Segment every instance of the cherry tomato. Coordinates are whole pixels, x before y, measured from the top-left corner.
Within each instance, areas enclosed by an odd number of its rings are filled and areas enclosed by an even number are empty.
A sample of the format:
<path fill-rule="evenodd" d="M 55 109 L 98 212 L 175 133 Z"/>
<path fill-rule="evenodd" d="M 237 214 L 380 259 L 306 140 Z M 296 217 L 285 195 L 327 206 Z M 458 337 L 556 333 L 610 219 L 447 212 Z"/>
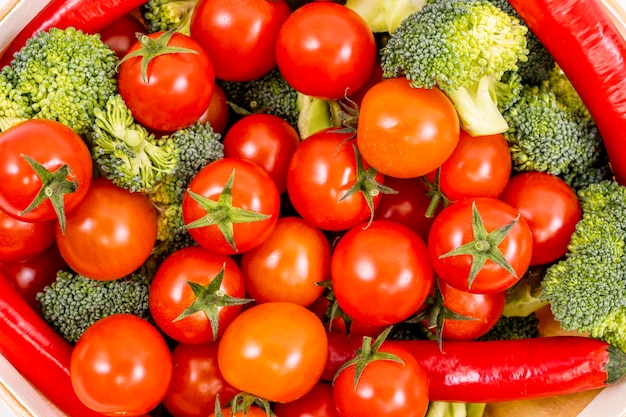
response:
<path fill-rule="evenodd" d="M 421 417 L 425 416 L 428 405 L 428 376 L 422 367 L 412 355 L 401 347 L 383 344 L 379 351 L 395 355 L 401 362 L 382 359 L 372 361 L 366 365 L 355 389 L 355 366 L 351 365 L 340 372 L 334 381 L 334 398 L 337 409 L 341 417 L 379 417 L 388 416 Z"/>
<path fill-rule="evenodd" d="M 436 217 L 429 234 L 428 245 L 430 259 L 439 279 L 461 290 L 478 293 L 491 293 L 504 291 L 517 283 L 528 269 L 532 253 L 532 233 L 527 222 L 514 207 L 500 200 L 492 198 L 476 198 L 463 200 L 450 204 Z M 507 232 L 506 227 L 511 227 Z"/>
<path fill-rule="evenodd" d="M 173 364 L 170 351 L 164 339 L 154 326 L 147 321 L 132 314 L 114 314 L 98 321 L 86 329 L 74 347 L 70 360 L 70 376 L 72 385 L 79 399 L 88 407 L 105 415 L 114 416 L 118 415 L 137 416 L 148 412 L 156 407 L 165 396 L 171 377 Z"/>
<path fill-rule="evenodd" d="M 362 224 L 356 225 L 343 235 L 335 246 L 331 259 L 331 274 L 333 289 L 336 300 L 341 308 L 350 318 L 374 326 L 386 326 L 397 323 L 407 318 L 417 311 L 425 301 L 432 287 L 434 278 L 425 243 L 415 232 L 402 224 L 386 220 L 375 220 L 367 227 Z"/>
<path fill-rule="evenodd" d="M 287 191 L 290 202 L 299 215 L 321 229 L 332 231 L 346 230 L 372 217 L 381 197 L 380 189 L 384 181 L 384 176 L 376 172 L 363 162 L 360 170 L 358 154 L 350 133 L 330 128 L 318 132 L 310 136 L 299 145 L 292 156 L 287 175 Z M 366 202 L 369 198 L 372 208 Z"/>
<path fill-rule="evenodd" d="M 0 210 L 0 262 L 20 262 L 36 256 L 42 253 L 52 245 L 55 241 L 55 233 L 56 223 L 54 220 L 35 222 L 28 222 L 20 220 Z"/>
<path fill-rule="evenodd" d="M 507 141 L 502 134 L 497 134 L 485 136 L 472 136 L 462 130 L 459 142 L 452 153 L 439 168 L 439 184 L 440 190 L 449 201 L 457 201 L 464 198 L 481 197 L 490 197 L 497 198 L 504 190 L 508 182 L 512 169 L 510 153 Z M 428 177 L 432 182 L 436 172 L 431 172 Z"/>
<path fill-rule="evenodd" d="M 162 31 L 141 36 L 130 49 L 119 67 L 118 80 L 119 92 L 136 120 L 147 128 L 164 132 L 168 132 L 187 127 L 197 121 L 208 108 L 214 90 L 215 80 L 213 65 L 208 55 L 201 45 L 192 38 L 181 33 L 174 32 L 167 43 L 168 47 L 184 48 L 194 52 L 181 52 L 165 53 L 152 58 L 144 74 L 142 67 L 142 56 L 135 56 L 125 59 L 143 48 L 154 48 L 154 46 L 143 46 L 144 43 L 153 45 L 160 36 L 165 36 Z"/>
<path fill-rule="evenodd" d="M 13 126 L 0 134 L 0 209 L 12 216 L 23 221 L 42 221 L 58 219 L 63 223 L 68 213 L 76 207 L 85 196 L 91 184 L 93 163 L 89 149 L 81 137 L 68 127 L 58 122 L 44 119 L 31 119 Z M 55 211 L 55 205 L 60 212 Z"/>
<path fill-rule="evenodd" d="M 137 19 L 134 15 L 129 13 L 116 20 L 111 24 L 99 31 L 101 40 L 108 45 L 115 51 L 117 57 L 121 59 L 136 42 L 137 40 L 137 33 L 146 33 L 146 28 L 144 24 Z"/>
<path fill-rule="evenodd" d="M 200 0 L 196 6 L 190 26 L 191 34 L 206 50 L 214 64 L 216 77 L 223 80 L 241 82 L 254 80 L 267 73 L 276 66 L 275 45 L 279 30 L 291 12 L 287 1 L 280 0 Z"/>
<path fill-rule="evenodd" d="M 175 417 L 206 417 L 215 411 L 215 397 L 219 395 L 220 404 L 226 404 L 239 392 L 225 381 L 219 369 L 217 358 L 217 343 L 212 343 L 194 345 L 181 343 L 172 350 L 173 371 L 169 388 L 163 400 L 164 407 Z"/>
<path fill-rule="evenodd" d="M 317 228 L 299 217 L 288 216 L 280 218 L 272 234 L 261 245 L 241 255 L 240 263 L 248 294 L 258 303 L 273 301 L 287 301 L 307 306 L 313 303 L 323 292 L 325 288 L 317 284 L 330 279 L 330 245 L 324 234 Z"/>
<path fill-rule="evenodd" d="M 213 93 L 209 105 L 204 113 L 198 120 L 201 123 L 209 123 L 215 132 L 224 135 L 228 125 L 230 114 L 230 107 L 227 100 L 227 97 L 223 89 L 219 84 L 215 84 Z"/>
<path fill-rule="evenodd" d="M 296 400 L 286 403 L 279 403 L 274 406 L 273 410 L 277 416 L 294 417 L 340 417 L 334 403 L 333 388 L 331 384 L 323 382 L 319 382 L 308 393 Z"/>
<path fill-rule="evenodd" d="M 288 83 L 296 90 L 306 95 L 327 99 L 340 99 L 362 87 L 368 79 L 376 63 L 376 44 L 373 34 L 364 19 L 357 13 L 351 9 L 339 4 L 330 2 L 308 3 L 297 9 L 289 16 L 280 29 L 276 43 L 276 56 L 278 68 Z"/>
<path fill-rule="evenodd" d="M 575 192 L 565 181 L 551 174 L 539 172 L 525 172 L 513 176 L 500 198 L 505 202 L 516 208 L 527 221 L 530 227 L 533 237 L 533 244 L 531 265 L 547 264 L 560 258 L 567 252 L 567 247 L 577 224 L 582 218 L 582 212 L 579 201 Z"/>
<path fill-rule="evenodd" d="M 141 193 L 133 193 L 116 185 L 101 176 L 93 180 L 86 196 L 74 210 L 68 214 L 66 232 L 63 233 L 58 225 L 56 232 L 56 241 L 62 257 L 75 272 L 89 278 L 103 280 L 112 280 L 121 278 L 135 271 L 148 259 L 156 241 L 157 229 L 157 217 L 155 209 L 147 196 Z"/>
<path fill-rule="evenodd" d="M 412 88 L 405 77 L 382 80 L 370 88 L 363 98 L 360 109 L 357 132 L 357 144 L 364 160 L 373 167 L 385 175 L 403 178 L 417 177 L 426 174 L 438 167 L 451 155 L 459 140 L 460 134 L 459 118 L 453 105 L 444 93 L 436 88 L 429 89 Z"/>
<path fill-rule="evenodd" d="M 189 184 L 188 191 L 183 198 L 182 207 L 183 219 L 192 238 L 199 244 L 209 250 L 228 255 L 245 252 L 261 244 L 274 230 L 280 211 L 280 196 L 274 182 L 265 170 L 252 162 L 241 158 L 223 158 L 209 164 L 199 171 Z"/>
<path fill-rule="evenodd" d="M 191 246 L 179 250 L 168 256 L 160 265 L 150 286 L 149 301 L 150 312 L 160 330 L 179 342 L 193 344 L 205 343 L 217 339 L 223 332 L 226 327 L 240 312 L 245 299 L 244 281 L 239 267 L 229 256 L 215 253 L 198 246 Z"/>
<path fill-rule="evenodd" d="M 300 143 L 300 138 L 294 127 L 281 117 L 268 114 L 250 114 L 240 119 L 233 124 L 223 138 L 225 157 L 240 157 L 254 162 L 266 170 L 277 186 L 278 190 L 281 194 L 286 191 L 287 173 L 291 157 Z"/>
<path fill-rule="evenodd" d="M 225 330 L 218 347 L 218 362 L 223 376 L 231 385 L 240 390 L 274 402 L 287 402 L 296 400 L 311 390 L 318 381 L 324 369 L 328 351 L 326 331 L 320 320 L 308 309 L 300 305 L 288 302 L 269 302 L 250 307 L 238 315 Z"/>

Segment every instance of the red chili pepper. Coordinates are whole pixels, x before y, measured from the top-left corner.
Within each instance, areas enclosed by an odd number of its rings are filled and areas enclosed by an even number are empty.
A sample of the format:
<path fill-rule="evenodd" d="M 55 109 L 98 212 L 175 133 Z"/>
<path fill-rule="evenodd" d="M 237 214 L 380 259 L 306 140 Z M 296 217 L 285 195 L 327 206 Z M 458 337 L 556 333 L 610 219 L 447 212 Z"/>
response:
<path fill-rule="evenodd" d="M 623 66 L 626 61 L 626 41 L 608 14 L 606 9 L 600 0 L 508 0 L 551 54 L 576 89 L 595 121 L 605 144 L 616 179 L 620 184 L 626 184 L 626 153 L 623 149 L 626 145 L 626 73 Z"/>
<path fill-rule="evenodd" d="M 570 336 L 555 336 L 539 338 L 499 341 L 444 341 L 442 353 L 436 341 L 385 341 L 403 347 L 412 353 L 425 369 L 429 379 L 429 397 L 431 401 L 494 402 L 536 399 L 569 394 L 604 387 L 626 374 L 626 353 L 599 340 L 586 337 Z M 329 381 L 344 362 L 354 356 L 354 350 L 360 347 L 361 342 L 356 338 L 349 340 L 343 334 L 329 334 L 329 356 L 323 377 Z"/>
<path fill-rule="evenodd" d="M 104 28 L 119 18 L 143 4 L 147 0 L 52 0 L 26 25 L 5 50 L 0 59 L 0 69 L 10 63 L 14 53 L 21 49 L 29 38 L 38 33 L 54 27 L 64 29 L 71 26 L 81 30 L 86 33 L 97 33 Z"/>
<path fill-rule="evenodd" d="M 71 384 L 69 370 L 72 345 L 56 333 L 36 312 L 22 297 L 5 276 L 0 275 L 0 353 L 31 383 L 45 396 L 61 410 L 70 416 L 91 417 L 102 417 L 102 414 L 95 412 L 84 405 L 75 394 Z"/>

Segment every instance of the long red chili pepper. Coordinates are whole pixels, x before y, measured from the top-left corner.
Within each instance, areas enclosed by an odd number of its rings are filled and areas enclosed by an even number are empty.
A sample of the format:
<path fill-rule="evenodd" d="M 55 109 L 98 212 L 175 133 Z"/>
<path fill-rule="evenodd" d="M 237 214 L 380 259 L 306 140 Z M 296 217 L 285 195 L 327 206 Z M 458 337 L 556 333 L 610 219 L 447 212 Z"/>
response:
<path fill-rule="evenodd" d="M 616 179 L 620 184 L 626 184 L 626 116 L 626 72 L 624 68 L 626 61 L 626 41 L 608 14 L 607 10 L 600 0 L 508 0 L 551 54 L 576 89 L 595 121 L 605 144 Z"/>
<path fill-rule="evenodd" d="M 147 0 L 52 0 L 27 24 L 9 45 L 0 58 L 0 68 L 9 64 L 14 54 L 24 46 L 27 40 L 37 33 L 47 30 L 53 27 L 64 29 L 70 26 L 81 30 L 87 33 L 96 33 L 142 4 Z"/>
<path fill-rule="evenodd" d="M 71 384 L 69 369 L 72 346 L 52 329 L 21 296 L 6 276 L 0 275 L 0 353 L 30 382 L 45 396 L 61 410 L 70 416 L 91 417 L 102 417 L 102 415 L 86 407 L 75 394 Z"/>
<path fill-rule="evenodd" d="M 444 341 L 442 354 L 436 341 L 385 341 L 403 347 L 414 355 L 426 371 L 429 381 L 429 397 L 432 401 L 491 402 L 538 399 L 602 388 L 626 374 L 626 353 L 603 342 L 592 338 L 573 336 L 555 336 L 539 338 L 499 341 Z M 349 341 L 344 335 L 329 333 L 329 356 L 323 377 L 329 381 L 344 362 L 354 356 L 354 351 L 361 346 L 357 337 Z"/>

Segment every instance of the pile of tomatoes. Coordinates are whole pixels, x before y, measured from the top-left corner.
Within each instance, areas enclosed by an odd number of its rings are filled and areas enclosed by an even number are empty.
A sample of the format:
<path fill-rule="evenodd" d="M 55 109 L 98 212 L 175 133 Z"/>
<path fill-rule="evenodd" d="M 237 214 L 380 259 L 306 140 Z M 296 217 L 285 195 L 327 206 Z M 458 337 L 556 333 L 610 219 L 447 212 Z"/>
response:
<path fill-rule="evenodd" d="M 71 365 L 72 386 L 85 405 L 105 415 L 145 415 L 160 404 L 174 417 L 208 416 L 215 412 L 216 395 L 223 406 L 235 397 L 252 403 L 247 416 L 265 415 L 261 400 L 251 401 L 249 395 L 269 402 L 276 416 L 423 416 L 428 403 L 428 377 L 409 352 L 377 346 L 355 386 L 354 364 L 336 376 L 327 374 L 328 332 L 350 332 L 350 337 L 374 338 L 390 327 L 428 309 L 428 299 L 440 293 L 447 309 L 472 320 L 448 319 L 441 330 L 443 339 L 474 339 L 486 333 L 501 316 L 508 290 L 532 267 L 561 257 L 581 213 L 575 193 L 561 179 L 542 173 L 512 174 L 508 146 L 502 134 L 473 138 L 461 130 L 455 108 L 440 90 L 411 88 L 406 79 L 381 79 L 374 36 L 364 20 L 350 9 L 333 2 L 311 2 L 292 11 L 284 1 L 199 0 L 191 25 L 191 35 L 173 34 L 172 45 L 195 50 L 153 57 L 144 76 L 140 56 L 128 56 L 139 49 L 134 33 L 145 29 L 130 15 L 103 31 L 102 36 L 124 59 L 119 70 L 119 90 L 137 120 L 153 131 L 172 131 L 199 120 L 210 122 L 223 137 L 225 157 L 204 167 L 190 183 L 183 201 L 183 217 L 196 244 L 173 253 L 158 266 L 150 291 L 151 322 L 128 315 L 111 316 L 92 325 L 74 347 Z M 35 293 L 53 280 L 56 270 L 68 268 L 96 280 L 118 279 L 132 273 L 147 260 L 156 241 L 158 214 L 145 194 L 121 189 L 102 177 L 92 177 L 92 162 L 82 138 L 54 122 L 36 121 L 0 135 L 0 207 L 0 266 L 36 309 Z M 295 128 L 277 116 L 256 113 L 235 119 L 216 80 L 247 81 L 257 78 L 277 66 L 291 86 L 305 94 L 358 106 L 358 118 L 353 127 L 328 128 L 301 139 Z M 65 163 L 69 168 L 73 190 L 64 197 L 64 224 L 49 201 L 23 213 L 42 183 L 21 155 L 26 153 L 52 171 Z M 145 43 L 158 39 L 157 33 L 142 37 Z M 38 137 L 36 145 L 23 137 Z"/>

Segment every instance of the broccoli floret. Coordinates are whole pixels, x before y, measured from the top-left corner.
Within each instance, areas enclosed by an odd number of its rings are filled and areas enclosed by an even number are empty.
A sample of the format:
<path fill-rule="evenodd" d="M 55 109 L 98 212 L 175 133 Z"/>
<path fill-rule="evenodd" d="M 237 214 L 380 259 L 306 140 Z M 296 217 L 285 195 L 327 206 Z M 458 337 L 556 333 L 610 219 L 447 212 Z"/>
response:
<path fill-rule="evenodd" d="M 45 287 L 37 296 L 43 318 L 62 336 L 71 343 L 75 343 L 86 329 L 92 324 L 98 320 L 113 314 L 122 313 L 133 314 L 146 319 L 150 318 L 148 301 L 149 291 L 149 279 L 145 274 L 135 273 L 127 277 L 111 281 L 95 280 L 64 270 L 57 272 L 56 281 Z"/>
<path fill-rule="evenodd" d="M 381 49 L 381 60 L 384 77 L 406 76 L 413 87 L 426 88 L 438 87 L 446 93 L 457 109 L 463 129 L 472 135 L 484 135 L 504 132 L 508 127 L 498 107 L 497 89 L 495 85 L 507 71 L 518 71 L 518 63 L 527 60 L 526 37 L 527 27 L 518 20 L 486 0 L 430 0 L 423 8 L 407 17 L 390 36 L 386 46 Z"/>
<path fill-rule="evenodd" d="M 190 24 L 193 11 L 199 0 L 149 0 L 139 8 L 141 14 L 149 33 L 162 31 L 164 32 L 173 29 L 190 37 Z"/>
<path fill-rule="evenodd" d="M 160 142 L 140 124 L 133 117 L 131 112 L 120 95 L 116 94 L 109 97 L 106 102 L 103 110 L 98 107 L 94 108 L 95 122 L 89 136 L 91 141 L 93 161 L 104 177 L 109 179 L 117 185 L 133 192 L 150 192 L 161 179 L 174 173 L 176 165 L 176 158 L 171 149 L 167 146 L 171 142 Z"/>
<path fill-rule="evenodd" d="M 259 78 L 251 81 L 241 82 L 218 80 L 219 85 L 222 87 L 230 104 L 234 109 L 236 114 L 243 115 L 253 113 L 265 113 L 275 115 L 283 118 L 293 126 L 297 128 L 299 112 L 297 103 L 298 99 L 298 94 L 295 89 L 289 85 L 280 72 L 277 67 L 271 70 L 271 71 Z"/>
<path fill-rule="evenodd" d="M 549 89 L 532 86 L 524 86 L 517 101 L 503 113 L 510 129 L 503 133 L 509 144 L 514 170 L 519 172 L 526 171 L 535 171 L 546 172 L 560 177 L 573 186 L 574 177 L 582 176 L 596 177 L 591 172 L 602 161 L 603 149 L 602 141 L 595 125 L 581 119 L 578 114 L 561 103 L 554 92 Z"/>
<path fill-rule="evenodd" d="M 587 333 L 592 337 L 603 340 L 621 349 L 626 351 L 626 188 L 616 182 L 607 180 L 589 186 L 578 191 L 584 218 L 579 222 L 571 238 L 566 257 L 548 268 L 542 282 L 542 298 L 549 302 L 554 316 L 564 329 Z"/>
<path fill-rule="evenodd" d="M 506 302 L 502 315 L 508 317 L 525 317 L 530 315 L 549 304 L 545 300 L 541 298 L 541 294 L 542 290 L 541 283 L 547 267 L 546 265 L 539 265 L 537 266 L 531 266 L 518 282 L 512 287 L 507 290 L 506 295 Z"/>
<path fill-rule="evenodd" d="M 166 204 L 181 203 L 189 182 L 203 167 L 214 161 L 224 157 L 224 146 L 221 140 L 221 135 L 215 132 L 209 123 L 196 122 L 192 125 L 178 130 L 157 140 L 160 146 L 171 151 L 174 162 L 173 171 L 168 176 L 162 176 L 154 193 L 150 193 L 150 198 L 155 202 Z"/>
<path fill-rule="evenodd" d="M 522 339 L 539 337 L 539 330 L 538 328 L 539 320 L 534 312 L 528 315 L 521 317 L 508 317 L 503 315 L 489 331 L 478 339 L 483 341 L 492 340 L 505 340 Z"/>
<path fill-rule="evenodd" d="M 158 225 L 157 234 L 157 240 L 155 244 L 151 255 L 158 259 L 162 260 L 170 254 L 180 249 L 190 246 L 198 245 L 188 232 L 185 226 L 182 214 L 182 203 L 173 203 L 175 204 L 163 205 L 156 204 Z"/>
<path fill-rule="evenodd" d="M 366 21 L 372 32 L 377 33 L 385 32 L 392 33 L 404 19 L 413 13 L 420 10 L 425 4 L 427 0 L 346 0 L 345 6 L 355 11 Z"/>
<path fill-rule="evenodd" d="M 90 131 L 94 121 L 94 108 L 103 106 L 109 96 L 117 92 L 116 66 L 118 61 L 115 52 L 96 35 L 87 34 L 72 27 L 63 30 L 52 27 L 49 31 L 42 31 L 30 38 L 22 49 L 15 53 L 10 65 L 4 67 L 0 87 L 2 109 L 0 113 L 3 120 L 0 124 L 2 128 L 28 118 L 40 118 L 58 121 L 68 126 L 81 135 Z"/>

